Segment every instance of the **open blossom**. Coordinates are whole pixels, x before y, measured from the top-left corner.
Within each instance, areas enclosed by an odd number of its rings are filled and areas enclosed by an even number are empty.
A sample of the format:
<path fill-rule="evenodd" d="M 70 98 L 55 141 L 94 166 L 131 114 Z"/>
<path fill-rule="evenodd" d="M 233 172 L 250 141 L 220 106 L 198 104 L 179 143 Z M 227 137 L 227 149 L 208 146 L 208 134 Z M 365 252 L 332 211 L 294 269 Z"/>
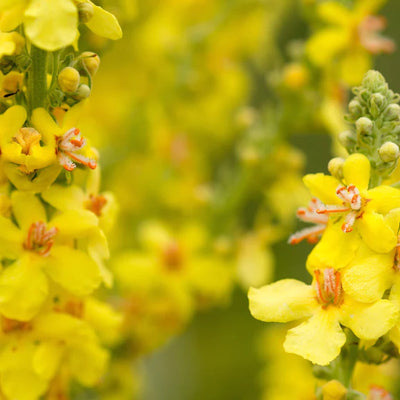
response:
<path fill-rule="evenodd" d="M 352 10 L 334 1 L 326 1 L 317 5 L 317 11 L 321 20 L 327 25 L 318 31 L 308 40 L 306 50 L 311 61 L 318 66 L 328 68 L 334 65 L 339 77 L 349 85 L 358 84 L 371 65 L 371 54 L 394 52 L 395 46 L 393 41 L 384 37 L 379 33 L 385 28 L 386 23 L 383 17 L 374 15 L 381 6 L 383 1 L 377 0 L 368 1 L 362 0 L 356 0 Z"/>
<path fill-rule="evenodd" d="M 0 216 L 1 235 L 0 258 L 13 261 L 10 265 L 0 273 L 0 311 L 5 317 L 20 320 L 28 320 L 37 314 L 49 294 L 49 280 L 53 281 L 71 293 L 77 296 L 84 296 L 93 292 L 99 285 L 101 281 L 101 272 L 96 262 L 84 251 L 78 248 L 71 247 L 70 243 L 82 238 L 90 238 L 91 233 L 97 229 L 97 220 L 92 213 L 86 211 L 72 210 L 55 216 L 48 222 L 45 210 L 38 197 L 32 194 L 15 191 L 11 197 L 13 214 L 18 226 L 9 219 Z"/>
<path fill-rule="evenodd" d="M 358 338 L 368 340 L 376 340 L 390 330 L 398 320 L 400 308 L 389 300 L 379 300 L 369 303 L 358 302 L 343 290 L 341 273 L 331 268 L 326 268 L 322 270 L 314 270 L 314 279 L 312 285 L 291 279 L 285 279 L 263 287 L 259 289 L 251 288 L 249 292 L 250 310 L 255 318 L 268 322 L 288 322 L 306 319 L 297 326 L 289 330 L 284 345 L 285 351 L 300 355 L 316 364 L 326 365 L 338 356 L 342 347 L 346 341 L 346 336 L 341 326 L 345 326 L 351 329 Z"/>
<path fill-rule="evenodd" d="M 373 251 L 385 253 L 393 249 L 397 245 L 398 213 L 394 211 L 400 207 L 400 190 L 383 185 L 368 190 L 370 175 L 370 162 L 364 155 L 356 153 L 349 156 L 343 164 L 343 182 L 333 177 L 321 173 L 305 175 L 304 182 L 314 196 L 324 203 L 315 213 L 329 215 L 333 224 L 340 224 L 344 236 L 356 231 Z M 342 240 L 350 240 L 350 235 Z"/>

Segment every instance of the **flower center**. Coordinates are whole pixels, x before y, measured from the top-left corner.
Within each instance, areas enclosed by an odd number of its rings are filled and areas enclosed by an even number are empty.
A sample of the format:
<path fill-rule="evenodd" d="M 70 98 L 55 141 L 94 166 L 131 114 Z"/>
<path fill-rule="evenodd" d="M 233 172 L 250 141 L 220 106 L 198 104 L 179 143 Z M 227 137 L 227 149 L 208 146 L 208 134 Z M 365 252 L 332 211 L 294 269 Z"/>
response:
<path fill-rule="evenodd" d="M 174 271 L 179 270 L 182 266 L 183 260 L 183 256 L 182 251 L 178 243 L 174 241 L 170 241 L 164 248 L 162 253 L 162 257 L 163 263 L 166 267 L 169 270 Z"/>
<path fill-rule="evenodd" d="M 15 331 L 27 331 L 32 329 L 32 323 L 30 322 L 19 321 L 17 320 L 7 318 L 3 316 L 2 316 L 1 320 L 1 324 L 2 330 L 5 333 L 9 333 Z"/>
<path fill-rule="evenodd" d="M 96 196 L 91 194 L 89 197 L 89 199 L 86 204 L 86 208 L 91 211 L 99 217 L 101 216 L 103 208 L 107 204 L 107 200 L 104 196 L 100 195 Z"/>
<path fill-rule="evenodd" d="M 65 133 L 61 138 L 58 138 L 58 148 L 57 155 L 59 162 L 66 170 L 71 171 L 76 168 L 76 162 L 87 166 L 92 169 L 95 169 L 97 165 L 95 160 L 91 159 L 80 154 L 78 152 L 84 148 L 86 144 L 86 139 L 81 136 L 80 130 L 76 128 L 72 128 Z"/>
<path fill-rule="evenodd" d="M 393 398 L 387 390 L 382 387 L 374 385 L 370 387 L 369 397 L 367 397 L 371 400 L 393 400 Z"/>
<path fill-rule="evenodd" d="M 32 147 L 40 144 L 41 134 L 33 128 L 29 127 L 24 127 L 19 129 L 18 133 L 14 136 L 13 140 L 18 143 L 21 147 L 21 153 L 27 155 L 31 154 L 31 149 Z"/>
<path fill-rule="evenodd" d="M 342 226 L 342 230 L 347 233 L 352 231 L 356 219 L 361 218 L 363 214 L 363 206 L 370 200 L 362 198 L 358 189 L 355 185 L 344 186 L 340 185 L 336 190 L 336 194 L 342 202 L 342 205 L 323 205 L 318 210 L 317 208 L 317 213 L 321 214 L 342 213 L 347 213 L 345 220 Z"/>
<path fill-rule="evenodd" d="M 28 231 L 27 237 L 24 243 L 24 247 L 26 250 L 33 251 L 44 257 L 48 256 L 52 247 L 54 243 L 54 236 L 58 233 L 58 228 L 54 227 L 48 230 L 45 223 L 41 221 L 32 223 Z"/>
<path fill-rule="evenodd" d="M 326 307 L 331 304 L 338 306 L 343 302 L 343 291 L 341 283 L 340 272 L 332 268 L 327 268 L 322 271 L 320 270 L 314 270 L 315 276 L 315 288 L 318 302 L 324 307 Z"/>

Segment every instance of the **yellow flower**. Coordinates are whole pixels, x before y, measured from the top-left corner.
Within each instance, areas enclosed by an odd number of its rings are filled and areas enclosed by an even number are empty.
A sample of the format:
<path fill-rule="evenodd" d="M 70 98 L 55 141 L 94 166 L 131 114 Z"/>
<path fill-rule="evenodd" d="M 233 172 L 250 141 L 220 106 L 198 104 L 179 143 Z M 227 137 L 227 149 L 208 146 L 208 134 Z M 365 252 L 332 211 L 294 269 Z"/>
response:
<path fill-rule="evenodd" d="M 258 289 L 251 288 L 249 292 L 250 310 L 255 318 L 268 322 L 287 322 L 305 319 L 301 324 L 289 330 L 285 340 L 284 347 L 287 352 L 297 354 L 317 364 L 326 365 L 337 357 L 346 340 L 346 336 L 343 331 L 341 325 L 349 327 L 359 339 L 372 340 L 377 339 L 389 331 L 399 319 L 399 307 L 388 300 L 380 300 L 370 303 L 357 302 L 343 290 L 341 279 L 341 273 L 331 268 L 314 271 L 315 277 L 311 286 L 299 281 L 288 279 L 282 280 Z"/>
<path fill-rule="evenodd" d="M 25 32 L 28 38 L 38 47 L 48 51 L 54 51 L 70 45 L 74 43 L 78 36 L 78 12 L 84 3 L 91 9 L 91 16 L 85 24 L 93 32 L 98 35 L 114 40 L 122 38 L 122 32 L 117 20 L 114 16 L 96 5 L 89 0 L 2 0 L 0 3 L 0 30 L 7 32 L 15 29 L 23 23 Z"/>
<path fill-rule="evenodd" d="M 13 106 L 0 116 L 0 145 L 2 154 L 2 158 L 6 161 L 19 165 L 22 172 L 29 174 L 38 169 L 44 168 L 55 162 L 55 151 L 56 143 L 54 135 L 48 132 L 42 132 L 38 131 L 32 127 L 23 127 L 27 117 L 25 108 L 21 106 Z"/>
<path fill-rule="evenodd" d="M 99 346 L 98 340 L 93 331 L 87 323 L 75 317 L 58 312 L 50 312 L 40 315 L 31 322 L 19 322 L 2 317 L 2 337 L 4 344 L 0 352 L 0 376 L 2 392 L 10 399 L 29 400 L 37 400 L 48 388 L 51 381 L 58 373 L 61 367 L 66 368 L 73 378 L 85 386 L 92 386 L 97 383 L 104 371 L 108 358 L 107 352 Z M 29 390 L 26 389 L 25 384 L 29 384 Z M 25 385 L 20 385 L 22 379 Z"/>
<path fill-rule="evenodd" d="M 399 214 L 397 209 L 400 205 L 400 190 L 384 185 L 367 190 L 370 178 L 370 164 L 367 158 L 361 154 L 355 153 L 347 158 L 343 166 L 343 183 L 334 177 L 325 175 L 321 173 L 304 176 L 304 182 L 314 196 L 325 204 L 313 211 L 315 215 L 325 214 L 330 216 L 329 220 L 334 224 L 341 224 L 343 235 L 341 241 L 353 240 L 349 233 L 358 233 L 366 244 L 374 251 L 384 253 L 391 251 L 397 245 L 397 233 L 399 221 Z"/>
<path fill-rule="evenodd" d="M 83 250 L 70 246 L 78 240 L 90 238 L 91 232 L 97 229 L 97 219 L 91 212 L 80 210 L 69 211 L 55 216 L 46 224 L 47 218 L 45 210 L 39 199 L 33 194 L 14 191 L 11 197 L 13 215 L 17 223 L 18 227 L 9 219 L 0 216 L 1 235 L 0 258 L 12 260 L 12 264 L 2 271 L 0 275 L 0 310 L 2 314 L 9 318 L 21 320 L 28 320 L 37 314 L 47 297 L 49 290 L 48 277 L 72 294 L 79 296 L 84 296 L 89 294 L 98 287 L 101 281 L 101 272 L 95 261 Z"/>
<path fill-rule="evenodd" d="M 48 137 L 55 137 L 56 143 L 56 150 L 58 161 L 67 171 L 71 171 L 76 168 L 76 163 L 87 166 L 91 169 L 95 169 L 97 165 L 96 161 L 91 157 L 94 152 L 85 148 L 87 144 L 86 139 L 82 136 L 80 131 L 77 127 L 85 102 L 80 102 L 66 112 L 62 119 L 61 123 L 57 124 L 47 111 L 43 108 L 38 108 L 33 111 L 31 119 L 34 127 Z"/>
<path fill-rule="evenodd" d="M 359 84 L 363 76 L 371 66 L 371 54 L 383 52 L 391 52 L 395 49 L 394 42 L 378 34 L 385 26 L 385 20 L 381 17 L 372 15 L 383 5 L 384 1 L 380 0 L 356 0 L 352 10 L 334 1 L 327 1 L 317 5 L 318 17 L 328 25 L 314 34 L 307 43 L 306 51 L 311 61 L 318 66 L 326 68 L 334 68 L 339 72 L 339 77 L 349 85 Z"/>

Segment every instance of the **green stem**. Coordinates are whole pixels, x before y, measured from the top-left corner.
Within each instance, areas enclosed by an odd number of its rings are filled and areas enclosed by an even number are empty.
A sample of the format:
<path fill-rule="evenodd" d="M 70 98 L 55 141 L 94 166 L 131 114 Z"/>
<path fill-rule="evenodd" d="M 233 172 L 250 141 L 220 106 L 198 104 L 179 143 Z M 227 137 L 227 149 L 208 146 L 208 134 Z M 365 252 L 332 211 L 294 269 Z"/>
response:
<path fill-rule="evenodd" d="M 29 82 L 28 86 L 29 94 L 28 93 L 30 111 L 38 107 L 44 107 L 47 94 L 47 52 L 43 50 L 38 48 L 32 44 L 31 47 L 31 54 L 32 62 L 31 67 L 29 71 Z"/>

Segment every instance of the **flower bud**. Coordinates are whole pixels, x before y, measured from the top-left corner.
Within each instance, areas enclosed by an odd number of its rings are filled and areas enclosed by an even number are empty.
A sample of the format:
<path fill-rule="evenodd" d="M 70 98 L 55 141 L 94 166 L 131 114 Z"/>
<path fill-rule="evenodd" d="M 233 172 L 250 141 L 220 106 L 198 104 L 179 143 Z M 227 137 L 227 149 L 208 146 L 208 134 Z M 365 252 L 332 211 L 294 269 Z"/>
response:
<path fill-rule="evenodd" d="M 306 85 L 309 79 L 308 71 L 305 67 L 298 63 L 292 63 L 287 65 L 284 69 L 283 74 L 283 83 L 288 87 L 294 90 L 300 89 Z"/>
<path fill-rule="evenodd" d="M 399 146 L 396 144 L 392 142 L 388 141 L 389 142 L 385 142 L 379 149 L 378 152 L 381 158 L 384 162 L 392 162 L 396 160 L 399 156 Z"/>
<path fill-rule="evenodd" d="M 339 157 L 334 157 L 336 158 L 331 159 L 328 164 L 328 170 L 332 176 L 340 180 L 343 178 L 343 165 L 345 160 L 343 158 Z"/>
<path fill-rule="evenodd" d="M 362 86 L 366 88 L 372 92 L 376 92 L 383 88 L 383 87 L 387 86 L 385 79 L 382 75 L 382 74 L 377 71 L 373 70 L 369 70 L 365 75 L 362 82 Z"/>
<path fill-rule="evenodd" d="M 352 131 L 342 131 L 338 136 L 339 142 L 346 148 L 350 148 L 354 145 L 355 141 L 354 135 Z"/>
<path fill-rule="evenodd" d="M 85 23 L 89 22 L 92 18 L 94 14 L 94 9 L 93 5 L 88 2 L 81 2 L 77 4 L 78 12 L 80 22 Z"/>
<path fill-rule="evenodd" d="M 322 387 L 322 390 L 323 400 L 345 400 L 346 398 L 347 390 L 339 381 L 335 380 L 332 380 L 328 382 Z"/>
<path fill-rule="evenodd" d="M 386 109 L 384 115 L 385 120 L 391 121 L 395 120 L 399 120 L 400 114 L 400 106 L 397 104 L 390 104 Z"/>
<path fill-rule="evenodd" d="M 66 67 L 60 71 L 58 78 L 58 82 L 60 87 L 63 92 L 69 93 L 73 93 L 77 91 L 80 81 L 80 77 L 79 72 L 75 69 L 71 67 Z"/>
<path fill-rule="evenodd" d="M 90 96 L 91 92 L 91 90 L 88 85 L 84 84 L 81 84 L 76 92 L 73 97 L 78 100 L 82 100 L 87 98 Z"/>
<path fill-rule="evenodd" d="M 370 98 L 370 111 L 373 117 L 376 118 L 378 117 L 384 108 L 386 104 L 385 105 L 386 101 L 385 98 L 382 94 L 378 93 L 374 93 Z"/>
<path fill-rule="evenodd" d="M 373 123 L 369 118 L 365 117 L 362 117 L 358 119 L 355 124 L 356 126 L 357 133 L 361 135 L 369 135 L 372 133 L 373 127 Z"/>
<path fill-rule="evenodd" d="M 353 114 L 354 117 L 358 118 L 362 115 L 363 111 L 362 107 L 359 101 L 360 100 L 354 99 L 352 100 L 351 100 L 348 107 L 351 114 Z"/>
<path fill-rule="evenodd" d="M 100 58 L 96 53 L 87 51 L 88 52 L 83 52 L 80 57 L 82 61 L 83 64 L 90 75 L 93 76 L 95 75 L 99 67 L 100 63 Z"/>

